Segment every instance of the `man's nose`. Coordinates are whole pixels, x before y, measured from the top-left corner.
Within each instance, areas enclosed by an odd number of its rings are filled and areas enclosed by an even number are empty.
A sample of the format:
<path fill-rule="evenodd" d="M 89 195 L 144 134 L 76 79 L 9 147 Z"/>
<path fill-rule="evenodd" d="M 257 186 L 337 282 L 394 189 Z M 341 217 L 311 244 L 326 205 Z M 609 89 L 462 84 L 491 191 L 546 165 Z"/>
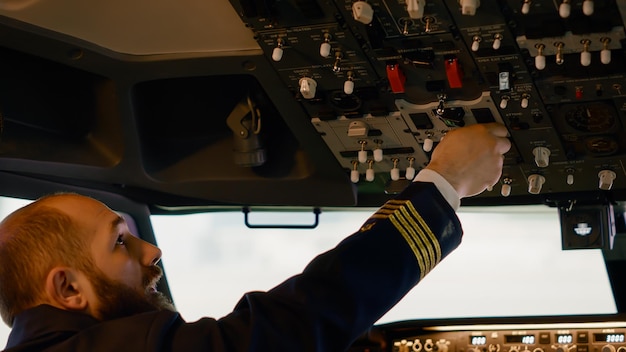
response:
<path fill-rule="evenodd" d="M 152 244 L 141 239 L 141 261 L 142 265 L 147 266 L 151 266 L 157 264 L 161 258 L 162 252 L 159 248 Z"/>

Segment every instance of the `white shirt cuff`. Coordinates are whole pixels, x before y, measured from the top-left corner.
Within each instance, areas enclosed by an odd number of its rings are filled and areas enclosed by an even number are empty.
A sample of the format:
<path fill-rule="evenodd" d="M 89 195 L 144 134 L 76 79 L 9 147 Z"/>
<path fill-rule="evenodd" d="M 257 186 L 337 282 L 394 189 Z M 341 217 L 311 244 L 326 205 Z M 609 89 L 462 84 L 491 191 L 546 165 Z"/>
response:
<path fill-rule="evenodd" d="M 421 169 L 413 181 L 428 182 L 433 183 L 446 200 L 456 212 L 460 206 L 460 198 L 457 192 L 447 180 L 435 171 L 428 169 Z"/>

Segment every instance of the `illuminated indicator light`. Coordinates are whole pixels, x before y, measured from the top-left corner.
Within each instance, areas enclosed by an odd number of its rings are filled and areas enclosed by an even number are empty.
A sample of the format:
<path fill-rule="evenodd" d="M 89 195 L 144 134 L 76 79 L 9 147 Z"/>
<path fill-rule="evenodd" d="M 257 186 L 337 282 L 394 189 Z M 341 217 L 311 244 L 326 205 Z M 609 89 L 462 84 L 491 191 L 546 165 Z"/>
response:
<path fill-rule="evenodd" d="M 487 340 L 486 336 L 471 336 L 470 339 L 470 344 L 473 345 L 486 345 Z"/>
<path fill-rule="evenodd" d="M 580 87 L 576 87 L 575 93 L 575 97 L 578 101 L 579 100 L 583 98 L 583 89 Z"/>
<path fill-rule="evenodd" d="M 586 236 L 592 233 L 592 228 L 587 224 L 589 223 L 578 223 L 574 230 L 575 233 L 580 236 Z"/>
<path fill-rule="evenodd" d="M 557 344 L 569 344 L 573 342 L 573 335 L 569 334 L 560 334 L 556 335 Z"/>

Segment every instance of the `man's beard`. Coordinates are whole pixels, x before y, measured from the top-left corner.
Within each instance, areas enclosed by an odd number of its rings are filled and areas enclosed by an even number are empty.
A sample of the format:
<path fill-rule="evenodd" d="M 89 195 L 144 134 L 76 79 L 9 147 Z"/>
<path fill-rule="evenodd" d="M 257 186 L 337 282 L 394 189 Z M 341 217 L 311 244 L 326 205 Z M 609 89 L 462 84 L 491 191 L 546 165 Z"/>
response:
<path fill-rule="evenodd" d="M 172 303 L 162 293 L 152 289 L 158 281 L 162 275 L 161 269 L 156 266 L 150 266 L 143 274 L 142 280 L 144 291 L 141 292 L 124 284 L 110 279 L 103 273 L 97 269 L 89 274 L 94 289 L 99 298 L 99 305 L 96 318 L 103 320 L 110 320 L 152 311 L 167 310 L 175 311 L 175 309 Z"/>

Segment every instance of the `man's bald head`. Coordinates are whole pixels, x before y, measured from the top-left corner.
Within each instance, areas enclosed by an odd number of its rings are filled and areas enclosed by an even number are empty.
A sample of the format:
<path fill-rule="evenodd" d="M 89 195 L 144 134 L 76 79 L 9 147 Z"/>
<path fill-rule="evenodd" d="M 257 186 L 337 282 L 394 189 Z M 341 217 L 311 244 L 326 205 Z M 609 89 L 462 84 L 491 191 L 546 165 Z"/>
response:
<path fill-rule="evenodd" d="M 79 230 L 72 212 L 73 207 L 78 205 L 81 200 L 98 201 L 76 194 L 57 194 L 44 197 L 15 211 L 0 222 L 0 314 L 5 323 L 12 326 L 15 315 L 23 310 L 44 302 L 44 283 L 49 270 L 56 265 L 64 265 L 81 270 L 89 270 L 93 265 L 88 249 L 88 239 Z"/>

